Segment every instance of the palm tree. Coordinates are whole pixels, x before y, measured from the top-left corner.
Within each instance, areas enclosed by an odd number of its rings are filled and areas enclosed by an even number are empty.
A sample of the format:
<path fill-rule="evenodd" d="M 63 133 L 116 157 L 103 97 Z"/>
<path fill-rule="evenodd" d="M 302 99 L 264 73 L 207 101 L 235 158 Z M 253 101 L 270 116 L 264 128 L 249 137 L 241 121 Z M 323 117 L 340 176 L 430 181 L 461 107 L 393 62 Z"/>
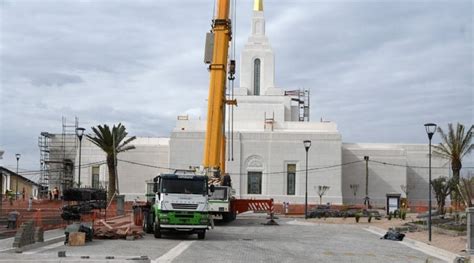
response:
<path fill-rule="evenodd" d="M 87 134 L 87 138 L 93 143 L 103 150 L 106 154 L 107 165 L 108 169 L 109 176 L 108 185 L 108 199 L 111 199 L 116 192 L 117 181 L 116 174 L 116 156 L 118 153 L 133 149 L 136 147 L 132 145 L 127 145 L 131 142 L 136 139 L 136 136 L 130 137 L 125 139 L 128 134 L 125 127 L 120 123 L 116 126 L 114 125 L 111 130 L 109 126 L 105 124 L 103 126 L 99 125 L 97 127 L 91 127 L 93 131 L 93 136 Z"/>
<path fill-rule="evenodd" d="M 446 197 L 451 193 L 456 190 L 454 182 L 454 177 L 453 177 L 449 179 L 446 177 L 440 177 L 433 180 L 432 181 L 432 187 L 435 194 L 438 206 L 438 212 L 440 215 L 445 214 L 445 209 L 444 211 Z"/>
<path fill-rule="evenodd" d="M 459 184 L 460 172 L 462 165 L 462 161 L 463 157 L 470 153 L 474 147 L 471 143 L 473 126 L 472 124 L 466 134 L 464 125 L 458 123 L 455 131 L 451 122 L 448 125 L 448 134 L 445 133 L 441 127 L 438 127 L 438 131 L 440 134 L 442 139 L 442 143 L 434 147 L 434 155 L 448 160 L 451 162 L 451 166 L 453 174 L 454 181 L 456 185 Z"/>

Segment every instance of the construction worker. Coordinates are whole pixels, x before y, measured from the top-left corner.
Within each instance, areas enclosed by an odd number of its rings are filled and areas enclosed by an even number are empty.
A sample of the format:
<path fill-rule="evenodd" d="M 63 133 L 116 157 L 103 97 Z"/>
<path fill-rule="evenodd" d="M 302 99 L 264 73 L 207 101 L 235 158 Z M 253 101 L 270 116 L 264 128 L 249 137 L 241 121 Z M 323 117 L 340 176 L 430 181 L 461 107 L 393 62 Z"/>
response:
<path fill-rule="evenodd" d="M 18 211 L 14 210 L 8 214 L 8 221 L 7 228 L 9 228 L 16 229 L 17 225 L 17 222 L 20 216 L 20 213 Z"/>
<path fill-rule="evenodd" d="M 59 189 L 56 187 L 54 187 L 53 192 L 52 191 L 54 198 L 54 200 L 58 200 L 59 198 Z"/>
<path fill-rule="evenodd" d="M 28 211 L 31 211 L 32 209 L 33 197 L 30 197 L 28 201 Z"/>

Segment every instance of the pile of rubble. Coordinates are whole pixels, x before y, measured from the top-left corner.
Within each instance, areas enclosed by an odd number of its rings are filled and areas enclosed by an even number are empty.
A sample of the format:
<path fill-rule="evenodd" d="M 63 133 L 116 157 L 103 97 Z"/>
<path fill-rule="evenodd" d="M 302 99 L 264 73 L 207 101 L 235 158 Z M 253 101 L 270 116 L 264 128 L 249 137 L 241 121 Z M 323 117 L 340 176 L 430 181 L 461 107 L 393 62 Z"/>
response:
<path fill-rule="evenodd" d="M 127 216 L 122 216 L 111 218 L 106 221 L 102 219 L 95 222 L 94 225 L 94 237 L 100 239 L 123 239 L 132 240 L 142 238 L 144 234 L 141 224 L 139 225 L 134 224 L 133 215 Z"/>

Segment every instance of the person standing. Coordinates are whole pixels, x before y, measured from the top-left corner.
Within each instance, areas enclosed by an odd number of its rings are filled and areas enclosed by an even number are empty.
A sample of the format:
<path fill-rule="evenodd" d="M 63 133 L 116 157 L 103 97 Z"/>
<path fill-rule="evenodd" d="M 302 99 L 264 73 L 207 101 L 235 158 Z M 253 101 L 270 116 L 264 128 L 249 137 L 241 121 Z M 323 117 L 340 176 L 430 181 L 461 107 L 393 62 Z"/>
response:
<path fill-rule="evenodd" d="M 59 189 L 56 187 L 54 187 L 53 192 L 54 200 L 58 200 L 59 198 Z"/>
<path fill-rule="evenodd" d="M 28 211 L 31 211 L 32 209 L 33 197 L 30 197 L 28 201 Z"/>
<path fill-rule="evenodd" d="M 18 218 L 20 217 L 20 213 L 18 211 L 14 210 L 8 214 L 8 221 L 7 228 L 9 228 L 16 229 L 17 225 Z"/>

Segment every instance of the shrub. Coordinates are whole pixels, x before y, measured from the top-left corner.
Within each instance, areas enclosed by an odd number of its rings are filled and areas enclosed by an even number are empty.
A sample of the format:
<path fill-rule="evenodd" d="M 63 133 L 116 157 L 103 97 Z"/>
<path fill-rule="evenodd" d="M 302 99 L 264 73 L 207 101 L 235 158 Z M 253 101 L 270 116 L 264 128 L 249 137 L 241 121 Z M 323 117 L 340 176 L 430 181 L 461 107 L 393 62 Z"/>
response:
<path fill-rule="evenodd" d="M 360 218 L 362 215 L 362 214 L 358 212 L 358 213 L 355 214 L 355 219 L 357 223 L 359 222 Z"/>
<path fill-rule="evenodd" d="M 400 218 L 403 220 L 407 219 L 406 218 L 407 211 L 404 209 L 403 208 L 400 212 Z"/>
<path fill-rule="evenodd" d="M 390 211 L 388 215 L 388 220 L 391 220 L 393 215 L 392 211 L 391 213 Z"/>
<path fill-rule="evenodd" d="M 393 212 L 393 217 L 396 218 L 399 216 L 400 211 L 398 209 Z"/>

